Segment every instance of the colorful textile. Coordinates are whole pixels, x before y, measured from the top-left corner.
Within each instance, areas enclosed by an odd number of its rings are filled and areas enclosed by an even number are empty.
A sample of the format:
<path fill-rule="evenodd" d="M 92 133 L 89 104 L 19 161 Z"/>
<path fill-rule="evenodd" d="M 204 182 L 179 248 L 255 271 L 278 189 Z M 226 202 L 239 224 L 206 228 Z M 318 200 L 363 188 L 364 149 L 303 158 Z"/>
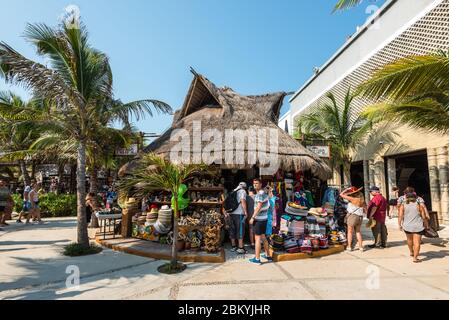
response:
<path fill-rule="evenodd" d="M 292 220 L 290 224 L 288 229 L 289 233 L 293 235 L 294 237 L 294 238 L 298 239 L 305 234 L 305 223 L 304 221 L 300 221 Z"/>

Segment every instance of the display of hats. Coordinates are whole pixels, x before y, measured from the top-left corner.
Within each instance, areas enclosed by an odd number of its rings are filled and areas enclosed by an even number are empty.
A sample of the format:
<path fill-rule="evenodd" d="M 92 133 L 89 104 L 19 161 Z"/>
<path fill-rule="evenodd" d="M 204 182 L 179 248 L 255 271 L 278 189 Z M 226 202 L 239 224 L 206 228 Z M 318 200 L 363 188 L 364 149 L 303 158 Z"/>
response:
<path fill-rule="evenodd" d="M 317 217 L 325 217 L 327 216 L 327 212 L 321 208 L 310 208 L 310 211 L 309 209 L 308 213 Z"/>
<path fill-rule="evenodd" d="M 307 208 L 299 209 L 288 205 L 285 210 L 285 212 L 291 215 L 298 216 L 306 216 L 308 215 L 308 211 Z"/>
<path fill-rule="evenodd" d="M 147 222 L 152 223 L 152 224 L 156 223 L 156 222 L 158 218 L 158 211 L 157 206 L 156 208 L 152 208 L 150 212 L 147 214 L 146 218 Z"/>
<path fill-rule="evenodd" d="M 158 217 L 157 221 L 167 227 L 171 226 L 172 220 L 172 216 L 173 216 L 171 208 L 167 205 L 163 205 L 165 206 L 162 206 L 158 213 Z"/>
<path fill-rule="evenodd" d="M 154 225 L 154 227 L 155 231 L 159 234 L 166 234 L 170 232 L 171 228 L 166 226 L 158 220 Z"/>

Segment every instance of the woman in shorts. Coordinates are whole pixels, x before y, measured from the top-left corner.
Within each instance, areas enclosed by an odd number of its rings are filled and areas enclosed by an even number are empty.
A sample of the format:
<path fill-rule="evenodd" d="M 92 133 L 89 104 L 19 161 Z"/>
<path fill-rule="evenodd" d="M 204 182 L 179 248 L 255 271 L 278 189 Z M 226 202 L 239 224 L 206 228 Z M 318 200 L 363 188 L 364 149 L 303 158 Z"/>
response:
<path fill-rule="evenodd" d="M 426 213 L 418 201 L 417 193 L 409 193 L 404 196 L 405 201 L 401 201 L 399 208 L 399 230 L 406 232 L 407 242 L 410 252 L 410 256 L 413 257 L 413 262 L 418 263 L 422 261 L 418 257 L 420 252 L 422 236 L 427 226 Z"/>
<path fill-rule="evenodd" d="M 352 239 L 355 232 L 358 244 L 358 249 L 363 252 L 364 251 L 363 244 L 363 240 L 361 230 L 362 225 L 364 216 L 366 213 L 366 204 L 362 190 L 363 188 L 358 189 L 354 186 L 343 191 L 340 195 L 342 198 L 348 201 L 346 220 L 347 226 L 347 251 L 353 251 L 352 244 Z"/>

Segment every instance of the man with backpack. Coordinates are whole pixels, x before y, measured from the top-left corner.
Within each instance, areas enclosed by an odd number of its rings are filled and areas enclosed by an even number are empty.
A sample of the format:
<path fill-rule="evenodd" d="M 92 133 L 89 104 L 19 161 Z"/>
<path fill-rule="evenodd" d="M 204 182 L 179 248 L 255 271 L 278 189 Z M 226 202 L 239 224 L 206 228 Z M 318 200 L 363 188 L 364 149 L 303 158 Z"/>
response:
<path fill-rule="evenodd" d="M 247 199 L 247 195 L 246 190 L 247 186 L 245 182 L 241 182 L 237 188 L 226 198 L 224 206 L 226 213 L 229 217 L 230 228 L 229 230 L 232 247 L 231 251 L 236 252 L 240 254 L 245 254 L 244 244 L 245 222 L 247 218 L 248 214 L 246 199 Z"/>

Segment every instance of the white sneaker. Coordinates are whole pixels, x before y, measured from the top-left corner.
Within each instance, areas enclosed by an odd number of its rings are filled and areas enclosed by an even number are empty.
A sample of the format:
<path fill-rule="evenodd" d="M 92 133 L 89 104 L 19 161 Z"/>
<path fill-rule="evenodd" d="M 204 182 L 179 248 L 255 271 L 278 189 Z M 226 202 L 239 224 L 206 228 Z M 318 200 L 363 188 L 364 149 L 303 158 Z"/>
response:
<path fill-rule="evenodd" d="M 347 247 L 346 250 L 347 252 L 351 252 L 354 250 L 350 247 Z"/>
<path fill-rule="evenodd" d="M 364 248 L 363 247 L 359 247 L 358 249 L 360 252 L 364 252 Z"/>

